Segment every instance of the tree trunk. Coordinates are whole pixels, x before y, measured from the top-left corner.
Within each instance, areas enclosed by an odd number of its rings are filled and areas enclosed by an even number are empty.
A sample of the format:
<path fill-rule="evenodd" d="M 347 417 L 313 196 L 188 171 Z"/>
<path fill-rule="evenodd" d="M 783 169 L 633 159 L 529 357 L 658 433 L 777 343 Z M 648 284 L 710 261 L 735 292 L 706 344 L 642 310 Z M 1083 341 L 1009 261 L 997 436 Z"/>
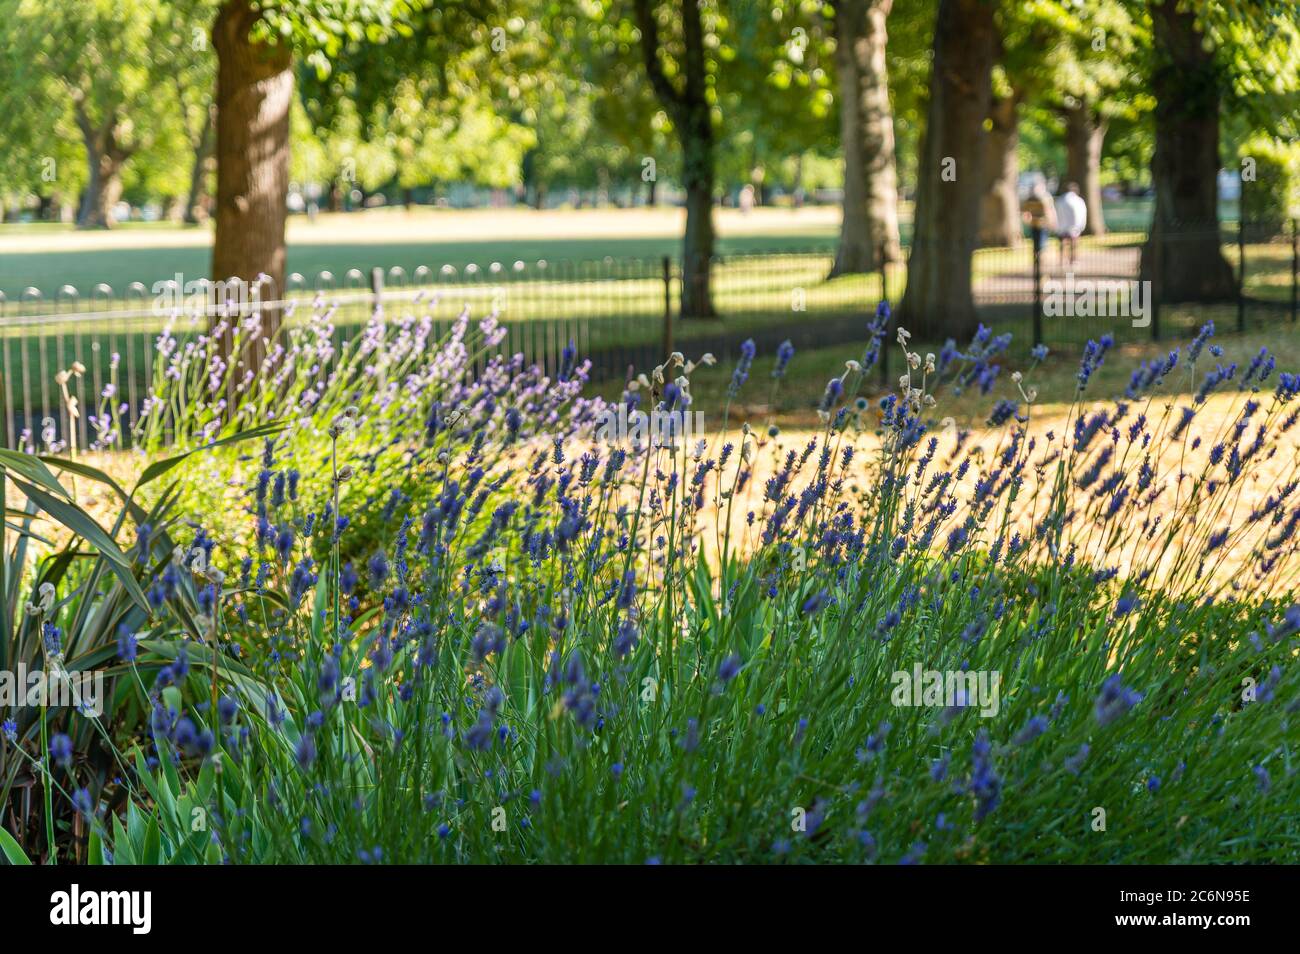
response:
<path fill-rule="evenodd" d="M 88 147 L 90 173 L 77 222 L 78 229 L 113 228 L 117 223 L 113 209 L 122 197 L 121 173 L 123 162 L 106 153 L 97 154 Z"/>
<path fill-rule="evenodd" d="M 1217 212 L 1217 176 L 1220 165 L 1219 144 L 1219 103 L 1222 84 L 1211 50 L 1206 50 L 1192 13 L 1179 11 L 1174 0 L 1150 4 L 1156 61 L 1151 84 L 1155 97 L 1155 147 L 1152 166 L 1155 201 L 1151 231 L 1142 253 L 1143 278 L 1157 277 L 1155 292 L 1164 301 L 1216 301 L 1236 297 L 1235 277 L 1222 251 Z"/>
<path fill-rule="evenodd" d="M 992 104 L 991 72 L 999 46 L 993 4 L 983 0 L 940 0 L 935 32 L 927 121 L 921 144 L 913 242 L 908 264 L 906 291 L 900 305 L 899 322 L 920 338 L 962 337 L 973 331 L 977 323 L 971 284 L 972 255 L 977 235 L 983 179 L 984 121 Z"/>
<path fill-rule="evenodd" d="M 843 208 L 839 245 L 830 276 L 874 271 L 879 268 L 882 251 L 888 263 L 901 258 L 898 226 L 894 131 L 886 65 L 887 19 L 894 0 L 838 0 L 835 5 L 836 60 L 841 94 L 840 127 L 845 169 Z"/>
<path fill-rule="evenodd" d="M 707 317 L 715 314 L 710 294 L 710 272 L 715 236 L 712 214 L 714 201 L 714 165 L 712 121 L 708 104 L 701 104 L 690 132 L 683 130 L 683 142 L 687 217 L 683 249 L 683 268 L 681 298 L 681 317 Z"/>
<path fill-rule="evenodd" d="M 985 137 L 983 176 L 984 188 L 981 200 L 979 230 L 977 236 L 977 247 L 1013 247 L 1020 243 L 1022 236 L 1018 189 L 1018 142 L 1019 101 L 1017 93 L 1005 98 L 994 97 L 989 113 L 990 125 Z"/>
<path fill-rule="evenodd" d="M 198 139 L 191 171 L 191 180 L 184 211 L 184 221 L 188 224 L 194 225 L 206 218 L 205 206 L 207 202 L 209 162 L 213 151 L 214 127 L 213 119 L 216 106 L 208 108 Z"/>
<path fill-rule="evenodd" d="M 116 224 L 113 209 L 120 199 L 122 191 L 121 172 L 130 152 L 120 147 L 116 134 L 116 117 L 111 115 L 98 125 L 93 122 L 79 97 L 74 103 L 74 115 L 82 137 L 87 156 L 88 177 L 77 220 L 78 229 L 111 228 Z"/>
<path fill-rule="evenodd" d="M 293 88 L 290 47 L 283 45 L 270 45 L 250 39 L 250 31 L 261 16 L 246 0 L 226 0 L 214 21 L 213 42 L 218 56 L 216 153 L 217 163 L 216 224 L 212 262 L 213 278 L 219 282 L 234 277 L 253 284 L 262 274 L 270 278 L 260 286 L 258 297 L 264 301 L 277 300 L 285 293 L 287 191 L 289 176 L 289 111 Z M 263 318 L 263 336 L 274 339 L 280 317 L 277 310 Z"/>
<path fill-rule="evenodd" d="M 657 98 L 672 117 L 683 151 L 683 182 L 686 192 L 687 219 L 683 247 L 681 313 L 682 317 L 707 317 L 715 314 L 710 292 L 710 274 L 715 235 L 712 217 L 715 179 L 715 138 L 708 92 L 704 34 L 697 0 L 680 0 L 683 55 L 681 59 L 682 86 L 678 88 L 666 74 L 660 55 L 659 31 L 651 0 L 633 0 L 647 74 Z"/>
<path fill-rule="evenodd" d="M 1103 210 L 1100 177 L 1100 160 L 1106 132 L 1106 120 L 1090 107 L 1086 100 L 1079 99 L 1064 109 L 1066 124 L 1065 140 L 1067 159 L 1067 180 L 1076 182 L 1087 207 L 1087 223 L 1083 234 L 1104 236 L 1106 228 Z"/>

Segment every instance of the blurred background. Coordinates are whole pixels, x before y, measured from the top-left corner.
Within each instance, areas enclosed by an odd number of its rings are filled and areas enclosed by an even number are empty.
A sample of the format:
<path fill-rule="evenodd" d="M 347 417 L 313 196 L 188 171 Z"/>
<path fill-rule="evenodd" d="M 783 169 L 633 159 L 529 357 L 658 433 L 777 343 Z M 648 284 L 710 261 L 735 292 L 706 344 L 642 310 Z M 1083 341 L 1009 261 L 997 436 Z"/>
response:
<path fill-rule="evenodd" d="M 675 348 L 728 356 L 747 338 L 768 350 L 788 338 L 804 349 L 861 341 L 882 297 L 922 343 L 967 338 L 980 323 L 1014 334 L 1022 354 L 1040 342 L 1065 351 L 1100 333 L 1155 340 L 1212 319 L 1240 330 L 1287 327 L 1295 321 L 1300 203 L 1300 16 L 1290 0 L 448 0 L 74 0 L 0 0 L 0 358 L 9 442 L 32 441 L 54 400 L 53 372 L 80 360 L 88 407 L 111 382 L 133 409 L 147 396 L 160 331 L 184 341 L 251 300 L 291 323 L 294 304 L 322 295 L 338 302 L 337 335 L 355 335 L 376 311 L 395 321 L 412 308 L 448 323 L 467 305 L 476 318 L 494 312 L 511 328 L 507 346 L 552 366 L 569 341 L 594 360 L 596 378 L 617 382 Z M 1044 284 L 1067 274 L 1103 283 L 1151 282 L 1155 321 L 1137 327 L 1126 313 L 1065 321 L 1045 313 Z"/>

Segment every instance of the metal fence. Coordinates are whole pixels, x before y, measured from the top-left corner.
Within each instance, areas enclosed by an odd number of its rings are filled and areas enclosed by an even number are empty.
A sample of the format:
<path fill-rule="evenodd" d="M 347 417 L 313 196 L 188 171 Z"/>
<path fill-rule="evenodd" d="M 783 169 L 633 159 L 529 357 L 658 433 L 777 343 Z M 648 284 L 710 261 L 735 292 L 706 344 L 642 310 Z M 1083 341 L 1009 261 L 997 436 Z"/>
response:
<path fill-rule="evenodd" d="M 593 378 L 606 381 L 659 362 L 670 349 L 728 359 L 747 338 L 767 352 L 789 337 L 800 350 L 864 341 L 867 320 L 882 297 L 897 302 L 905 289 L 908 256 L 873 273 L 829 277 L 835 249 L 826 248 L 716 256 L 709 270 L 715 316 L 681 316 L 681 262 L 667 257 L 492 263 L 459 267 L 377 268 L 289 275 L 284 299 L 299 317 L 313 307 L 332 306 L 338 345 L 358 335 L 377 303 L 388 316 L 427 315 L 440 333 L 466 308 L 477 317 L 496 311 L 509 332 L 504 347 L 554 372 L 568 343 L 593 362 Z M 971 285 L 977 318 L 996 332 L 1013 333 L 1012 360 L 1025 356 L 1036 342 L 1066 353 L 1107 331 L 1121 341 L 1180 336 L 1212 317 L 1223 332 L 1295 323 L 1300 285 L 1300 251 L 1294 222 L 1284 234 L 1224 226 L 1214 232 L 1232 275 L 1230 293 L 1209 301 L 1168 294 L 1169 279 L 1160 272 L 1196 237 L 1190 231 L 1165 237 L 1160 255 L 1142 257 L 1147 235 L 1133 232 L 1081 238 L 1073 262 L 1058 244 L 1029 238 L 1014 247 L 977 250 L 973 257 Z M 42 430 L 63 432 L 66 387 L 83 412 L 76 422 L 80 447 L 91 443 L 91 417 L 107 400 L 123 406 L 128 426 L 148 395 L 159 363 L 158 340 L 166 328 L 181 348 L 208 329 L 204 312 L 174 306 L 186 292 L 166 280 L 150 287 L 138 282 L 120 291 L 101 283 L 85 294 L 67 284 L 50 295 L 31 287 L 11 301 L 0 295 L 0 397 L 4 399 L 3 439 L 10 446 L 43 447 Z M 1106 297 L 1106 289 L 1149 280 L 1150 319 L 1144 322 L 1112 311 L 1126 299 Z M 1100 290 L 1112 313 L 1079 315 L 1067 299 L 1082 287 Z M 62 383 L 55 377 L 76 363 L 85 370 Z M 936 315 L 933 326 L 942 329 L 946 315 Z"/>

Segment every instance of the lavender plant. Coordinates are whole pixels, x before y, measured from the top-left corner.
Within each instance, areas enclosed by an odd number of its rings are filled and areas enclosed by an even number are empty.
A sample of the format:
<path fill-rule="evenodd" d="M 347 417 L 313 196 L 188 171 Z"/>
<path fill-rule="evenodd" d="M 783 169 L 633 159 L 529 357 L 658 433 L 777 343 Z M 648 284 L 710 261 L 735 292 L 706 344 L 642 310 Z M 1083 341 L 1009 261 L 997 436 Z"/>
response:
<path fill-rule="evenodd" d="M 459 421 L 450 440 L 477 440 L 493 448 L 546 435 L 561 440 L 599 413 L 602 402 L 580 396 L 590 368 L 569 347 L 564 354 L 565 365 L 550 377 L 518 355 L 507 359 L 496 352 L 506 332 L 494 313 L 473 324 L 465 311 L 443 331 L 429 314 L 436 301 L 416 297 L 409 310 L 393 317 L 377 308 L 350 339 L 337 324 L 337 306 L 320 296 L 303 316 L 290 308 L 276 341 L 264 338 L 265 315 L 258 312 L 219 318 L 209 327 L 185 328 L 195 322 L 178 313 L 157 340 L 154 380 L 132 433 L 133 448 L 147 459 L 177 447 L 195 449 L 274 422 L 285 427 L 278 444 L 297 466 L 280 475 L 277 487 L 259 485 L 258 493 L 283 495 L 288 481 L 298 494 L 331 494 L 327 448 L 329 423 L 349 408 L 355 422 L 349 447 L 354 491 L 365 498 L 348 516 L 353 529 L 346 542 L 359 552 L 381 546 L 397 500 L 412 498 L 424 504 L 424 484 L 417 476 L 420 464 L 453 408 Z M 208 513 L 233 505 L 227 490 L 266 479 L 255 458 L 232 453 L 204 455 L 204 478 L 187 480 L 182 505 L 192 513 Z M 123 427 L 108 423 L 99 432 L 117 438 L 107 446 L 122 446 Z"/>
<path fill-rule="evenodd" d="M 423 420 L 423 443 L 403 447 L 402 483 L 363 487 L 356 478 L 392 422 L 364 362 L 300 411 L 293 438 L 267 443 L 229 550 L 204 526 L 145 589 L 160 617 L 194 620 L 132 634 L 166 666 L 149 674 L 127 659 L 151 713 L 147 737 L 120 740 L 131 787 L 125 821 L 109 808 L 113 786 L 74 796 L 89 829 L 92 859 L 117 862 L 518 862 L 535 861 L 1176 862 L 1296 860 L 1300 790 L 1294 763 L 1297 687 L 1295 427 L 1300 383 L 1263 354 L 1247 368 L 1201 366 L 1213 328 L 1164 360 L 1137 369 L 1124 399 L 1089 403 L 1086 386 L 1112 347 L 1108 337 L 1087 346 L 1070 411 L 1039 426 L 1032 373 L 1013 375 L 1014 397 L 996 402 L 982 437 L 942 417 L 945 393 L 993 389 L 1008 340 L 981 329 L 970 344 L 922 357 L 897 338 L 907 368 L 895 391 L 872 403 L 860 392 L 887 342 L 882 308 L 863 354 L 825 387 L 818 431 L 790 446 L 745 427 L 733 440 L 596 442 L 589 410 L 561 418 L 520 363 L 492 359 L 480 380 L 445 382 Z M 622 398 L 666 412 L 691 409 L 691 362 L 675 354 Z M 355 514 L 383 499 L 383 533 L 357 555 Z M 543 402 L 528 431 L 509 424 L 521 393 Z"/>

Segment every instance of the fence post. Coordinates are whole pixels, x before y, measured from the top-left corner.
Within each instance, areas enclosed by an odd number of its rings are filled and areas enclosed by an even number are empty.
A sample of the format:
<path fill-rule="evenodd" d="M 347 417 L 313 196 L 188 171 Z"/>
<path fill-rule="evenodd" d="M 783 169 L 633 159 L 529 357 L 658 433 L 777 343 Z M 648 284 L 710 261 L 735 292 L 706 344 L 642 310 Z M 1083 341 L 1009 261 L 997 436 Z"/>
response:
<path fill-rule="evenodd" d="M 1164 239 L 1164 233 L 1163 228 L 1153 227 L 1148 234 L 1152 252 L 1150 303 L 1151 313 L 1151 334 L 1153 342 L 1160 339 L 1160 297 L 1161 275 Z"/>
<path fill-rule="evenodd" d="M 1042 314 L 1041 249 L 1044 232 L 1042 225 L 1034 225 L 1031 230 L 1033 246 L 1032 251 L 1033 259 L 1032 274 L 1033 272 L 1032 314 L 1033 344 L 1035 348 L 1043 344 Z"/>
<path fill-rule="evenodd" d="M 1237 329 L 1240 334 L 1245 332 L 1245 291 L 1246 269 L 1245 220 L 1241 210 L 1239 210 L 1238 221 L 1238 237 L 1239 269 L 1237 303 Z"/>
<path fill-rule="evenodd" d="M 880 301 L 884 302 L 888 302 L 887 267 L 887 258 L 888 246 L 886 242 L 882 241 L 879 246 L 879 251 L 880 293 Z"/>
<path fill-rule="evenodd" d="M 673 325 L 671 287 L 671 257 L 666 255 L 662 257 L 662 273 L 664 289 L 664 303 L 662 336 L 663 340 L 663 356 L 665 360 L 673 352 Z"/>
<path fill-rule="evenodd" d="M 381 307 L 384 287 L 384 272 L 382 266 L 374 266 L 371 271 L 370 287 L 372 292 L 373 300 L 372 307 L 376 310 Z"/>
<path fill-rule="evenodd" d="M 1292 219 L 1292 282 L 1291 305 L 1291 319 L 1293 323 L 1297 320 L 1298 306 L 1300 302 L 1300 219 Z"/>

